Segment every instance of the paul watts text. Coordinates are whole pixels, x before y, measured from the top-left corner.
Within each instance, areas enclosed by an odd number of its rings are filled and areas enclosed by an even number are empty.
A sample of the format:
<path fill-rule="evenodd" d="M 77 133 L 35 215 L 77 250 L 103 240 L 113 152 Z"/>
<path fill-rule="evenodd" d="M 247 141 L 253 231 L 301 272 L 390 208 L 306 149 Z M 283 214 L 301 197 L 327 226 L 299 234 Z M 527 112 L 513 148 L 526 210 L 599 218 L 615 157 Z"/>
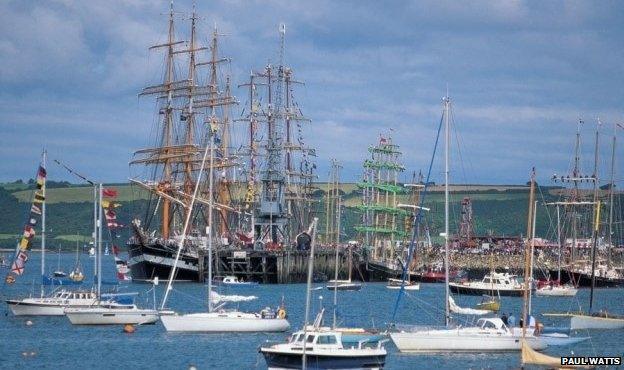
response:
<path fill-rule="evenodd" d="M 566 356 L 561 358 L 561 365 L 568 365 L 601 366 L 618 366 L 622 364 L 622 357 L 600 356 L 588 356 L 582 357 L 570 356 Z"/>

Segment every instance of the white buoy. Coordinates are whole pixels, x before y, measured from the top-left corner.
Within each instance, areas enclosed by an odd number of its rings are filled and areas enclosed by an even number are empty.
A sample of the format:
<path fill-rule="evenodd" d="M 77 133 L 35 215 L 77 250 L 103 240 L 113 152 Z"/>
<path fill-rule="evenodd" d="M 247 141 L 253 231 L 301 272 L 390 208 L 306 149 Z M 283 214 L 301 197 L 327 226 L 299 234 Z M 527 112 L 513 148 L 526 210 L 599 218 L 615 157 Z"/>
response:
<path fill-rule="evenodd" d="M 30 320 L 28 320 L 25 322 L 26 326 L 32 326 L 33 324 L 34 323 Z"/>

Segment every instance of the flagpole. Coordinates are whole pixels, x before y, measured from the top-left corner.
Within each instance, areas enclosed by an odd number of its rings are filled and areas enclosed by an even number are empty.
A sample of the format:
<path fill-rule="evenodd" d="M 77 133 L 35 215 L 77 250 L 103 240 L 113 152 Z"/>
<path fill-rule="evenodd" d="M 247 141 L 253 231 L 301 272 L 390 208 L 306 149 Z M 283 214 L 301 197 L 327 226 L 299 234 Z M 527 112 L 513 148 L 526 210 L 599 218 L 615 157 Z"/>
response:
<path fill-rule="evenodd" d="M 45 188 L 46 190 L 45 184 L 45 180 L 42 187 L 42 191 L 44 199 L 42 203 L 42 221 L 41 254 L 42 259 L 41 264 L 41 297 L 43 298 L 45 292 L 44 289 L 43 279 L 45 275 L 45 245 L 46 239 L 45 241 L 46 225 L 46 213 Z M 44 148 L 42 155 L 42 166 L 45 170 L 46 166 L 47 152 Z M 40 176 L 39 171 L 38 170 L 37 178 Z"/>

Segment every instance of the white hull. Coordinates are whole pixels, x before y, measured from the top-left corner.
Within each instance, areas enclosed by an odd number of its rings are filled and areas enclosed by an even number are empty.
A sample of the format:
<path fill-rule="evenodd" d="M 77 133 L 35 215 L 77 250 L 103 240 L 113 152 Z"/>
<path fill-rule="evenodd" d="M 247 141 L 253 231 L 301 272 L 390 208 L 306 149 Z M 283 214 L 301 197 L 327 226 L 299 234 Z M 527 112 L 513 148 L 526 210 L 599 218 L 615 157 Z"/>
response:
<path fill-rule="evenodd" d="M 153 324 L 159 320 L 159 316 L 158 311 L 147 309 L 125 308 L 106 308 L 95 307 L 91 308 L 69 308 L 64 311 L 66 315 L 72 324 L 77 325 L 119 325 L 132 324 L 136 325 Z"/>
<path fill-rule="evenodd" d="M 64 306 L 54 305 L 56 306 L 48 305 L 31 305 L 17 304 L 9 303 L 8 305 L 13 315 L 18 316 L 61 316 L 65 315 L 64 310 Z"/>
<path fill-rule="evenodd" d="M 461 335 L 449 333 L 441 333 L 437 334 L 431 333 L 426 334 L 422 333 L 392 333 L 390 336 L 400 352 L 490 352 L 521 351 L 521 338 L 513 336 L 496 336 L 472 335 Z M 527 339 L 532 349 L 539 350 L 546 348 L 546 344 L 534 338 Z"/>
<path fill-rule="evenodd" d="M 414 284 L 410 285 L 406 285 L 404 286 L 404 290 L 415 291 L 420 290 L 420 285 L 418 284 Z M 391 285 L 387 285 L 386 288 L 394 290 L 398 290 L 401 289 L 401 286 Z"/>
<path fill-rule="evenodd" d="M 272 318 L 263 318 L 259 315 L 255 314 L 236 312 L 229 312 L 223 313 L 214 312 L 210 313 L 198 313 L 192 314 L 164 316 L 160 319 L 168 332 L 283 332 L 290 329 L 290 324 L 286 319 Z"/>
<path fill-rule="evenodd" d="M 578 293 L 578 289 L 571 287 L 559 287 L 556 286 L 552 287 L 546 287 L 535 290 L 535 295 L 540 296 L 574 296 Z"/>
<path fill-rule="evenodd" d="M 620 329 L 624 328 L 624 318 L 612 318 L 595 316 L 587 315 L 571 315 L 570 328 L 571 330 L 588 329 Z"/>

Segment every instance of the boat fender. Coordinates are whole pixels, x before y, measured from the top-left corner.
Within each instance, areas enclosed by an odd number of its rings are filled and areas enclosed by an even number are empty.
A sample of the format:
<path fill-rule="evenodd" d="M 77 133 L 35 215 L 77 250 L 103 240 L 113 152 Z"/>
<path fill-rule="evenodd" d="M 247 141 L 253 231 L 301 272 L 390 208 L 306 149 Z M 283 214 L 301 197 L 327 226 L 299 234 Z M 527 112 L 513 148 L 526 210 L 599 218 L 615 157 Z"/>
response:
<path fill-rule="evenodd" d="M 280 308 L 278 311 L 278 318 L 283 319 L 285 319 L 287 314 L 285 309 L 284 308 Z"/>

